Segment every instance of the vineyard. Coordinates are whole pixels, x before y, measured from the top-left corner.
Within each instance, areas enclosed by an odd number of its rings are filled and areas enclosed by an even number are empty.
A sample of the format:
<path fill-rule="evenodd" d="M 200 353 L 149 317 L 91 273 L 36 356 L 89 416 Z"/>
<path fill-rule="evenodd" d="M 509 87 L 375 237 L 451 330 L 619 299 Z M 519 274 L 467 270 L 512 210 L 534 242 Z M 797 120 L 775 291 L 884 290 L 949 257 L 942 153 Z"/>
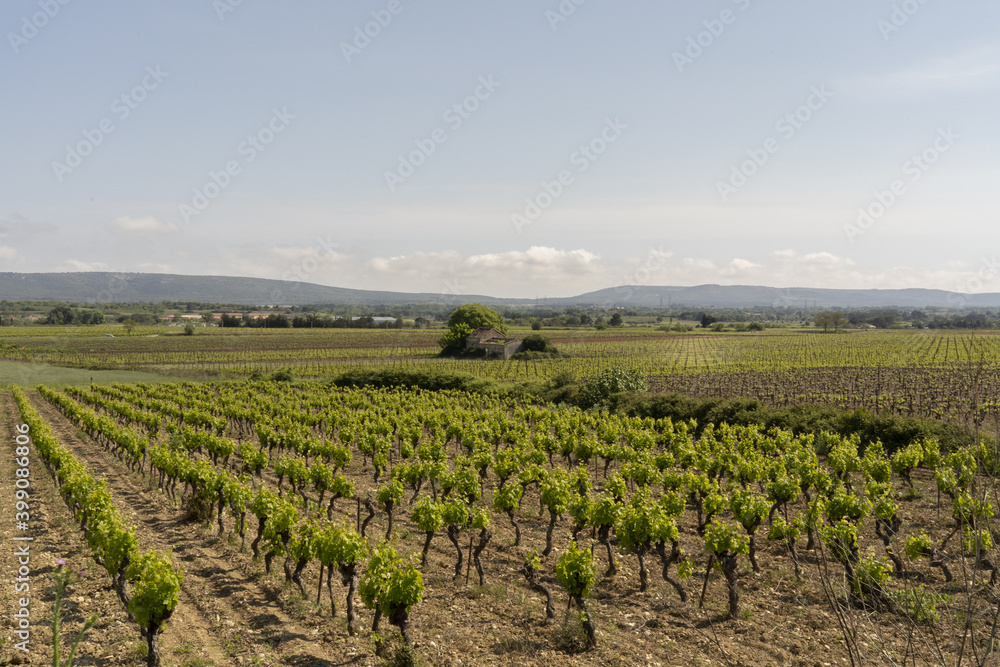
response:
<path fill-rule="evenodd" d="M 872 413 L 947 420 L 968 428 L 996 429 L 1000 416 L 997 376 L 1000 371 L 1000 337 L 992 332 L 864 331 L 835 335 L 782 331 L 762 333 L 669 335 L 647 328 L 622 329 L 613 333 L 590 330 L 553 331 L 549 334 L 564 357 L 530 360 L 444 359 L 437 357 L 439 330 L 233 330 L 209 328 L 204 335 L 189 336 L 149 334 L 111 338 L 82 334 L 79 329 L 64 328 L 58 336 L 42 336 L 28 328 L 29 335 L 0 334 L 0 359 L 25 365 L 144 371 L 180 378 L 239 379 L 290 368 L 298 378 L 330 380 L 351 369 L 390 368 L 469 374 L 499 382 L 543 381 L 561 377 L 584 378 L 609 368 L 633 368 L 647 377 L 653 389 L 714 398 L 753 397 L 773 407 L 810 404 L 848 410 L 865 409 Z"/>
<path fill-rule="evenodd" d="M 463 364 L 482 377 L 547 377 L 569 371 L 584 375 L 612 366 L 632 366 L 651 376 L 716 372 L 774 371 L 836 367 L 932 367 L 997 360 L 1000 349 L 1000 336 L 994 332 L 888 331 L 857 331 L 849 334 L 821 335 L 817 332 L 776 331 L 736 334 L 668 334 L 645 327 L 608 331 L 586 330 L 553 330 L 546 333 L 567 357 L 529 364 L 499 363 L 437 360 L 439 330 L 250 330 L 209 328 L 195 336 L 160 335 L 157 328 L 140 329 L 141 334 L 122 337 L 120 327 L 106 327 L 118 337 L 104 338 L 105 328 L 52 327 L 43 329 L 0 329 L 0 359 L 86 367 L 181 370 L 199 367 L 237 374 L 292 365 L 308 376 L 325 377 L 347 366 L 369 364 Z"/>
<path fill-rule="evenodd" d="M 122 608 L 145 633 L 149 664 L 181 664 L 182 635 L 201 632 L 213 650 L 205 658 L 243 664 L 323 664 L 383 657 L 437 664 L 692 664 L 700 660 L 730 664 L 997 664 L 998 581 L 995 508 L 1000 502 L 993 479 L 1000 461 L 992 444 L 946 452 L 930 438 L 890 451 L 854 437 L 637 418 L 542 405 L 523 398 L 442 391 L 336 388 L 325 384 L 233 381 L 201 384 L 120 384 L 15 392 L 18 409 L 94 557 L 105 569 Z M 698 353 L 725 365 L 760 344 L 750 341 L 742 353 L 721 345 Z M 917 366 L 939 358 L 930 337 L 906 359 Z M 975 361 L 976 348 L 955 346 L 952 362 Z M 759 365 L 767 353 L 759 350 L 745 363 Z M 716 382 L 738 384 L 740 370 Z"/>

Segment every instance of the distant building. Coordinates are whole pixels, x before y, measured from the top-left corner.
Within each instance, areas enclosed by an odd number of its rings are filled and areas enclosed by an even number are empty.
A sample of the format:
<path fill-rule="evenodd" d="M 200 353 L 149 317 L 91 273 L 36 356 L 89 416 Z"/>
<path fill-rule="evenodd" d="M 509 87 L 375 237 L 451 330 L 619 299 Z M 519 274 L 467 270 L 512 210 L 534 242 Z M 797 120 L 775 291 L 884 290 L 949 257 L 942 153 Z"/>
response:
<path fill-rule="evenodd" d="M 479 328 L 466 337 L 466 348 L 484 350 L 489 357 L 494 357 L 504 360 L 509 360 L 511 356 L 521 350 L 523 344 L 523 340 L 509 338 L 500 331 L 494 328 Z"/>

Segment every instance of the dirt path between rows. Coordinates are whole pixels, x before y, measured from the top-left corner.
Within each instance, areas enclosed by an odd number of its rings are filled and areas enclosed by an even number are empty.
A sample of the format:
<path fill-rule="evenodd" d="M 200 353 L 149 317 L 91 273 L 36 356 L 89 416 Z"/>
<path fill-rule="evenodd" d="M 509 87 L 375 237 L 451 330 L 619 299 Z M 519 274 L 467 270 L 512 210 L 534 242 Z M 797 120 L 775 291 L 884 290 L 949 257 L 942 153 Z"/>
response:
<path fill-rule="evenodd" d="M 192 646 L 203 650 L 205 657 L 217 664 L 258 665 L 285 664 L 300 666 L 331 666 L 341 664 L 363 664 L 367 662 L 359 650 L 345 651 L 345 645 L 333 647 L 334 634 L 314 621 L 312 625 L 292 618 L 279 604 L 275 592 L 255 580 L 255 570 L 246 557 L 234 552 L 223 540 L 199 530 L 197 525 L 184 519 L 184 512 L 156 490 L 151 490 L 140 478 L 89 438 L 81 434 L 70 421 L 39 396 L 31 395 L 32 403 L 62 443 L 89 466 L 96 477 L 105 476 L 120 513 L 136 527 L 141 548 L 171 549 L 184 572 L 180 602 L 164 633 L 163 655 Z M 345 661 L 346 652 L 354 655 Z"/>
<path fill-rule="evenodd" d="M 0 571 L 4 584 L 5 595 L 1 596 L 2 634 L 7 640 L 3 648 L 3 663 L 16 664 L 23 662 L 43 664 L 52 662 L 52 633 L 51 626 L 54 604 L 51 575 L 57 567 L 56 559 L 65 559 L 67 568 L 78 572 L 78 579 L 68 589 L 63 601 L 63 637 L 76 636 L 90 614 L 97 614 L 99 619 L 79 646 L 77 655 L 80 662 L 104 667 L 145 665 L 140 649 L 144 646 L 137 625 L 128 622 L 126 614 L 112 588 L 109 576 L 93 559 L 90 549 L 34 447 L 29 445 L 28 530 L 21 530 L 15 520 L 15 469 L 16 425 L 22 423 L 11 393 L 1 392 L 0 397 L 0 436 L 4 444 L 0 448 L 0 508 L 4 513 L 0 534 L 5 545 L 0 556 Z M 14 614 L 19 611 L 21 596 L 30 599 L 30 629 L 26 653 L 14 646 L 23 640 L 16 633 Z M 21 562 L 15 551 L 24 544 L 28 544 L 28 591 L 14 591 Z M 28 536 L 31 542 L 13 539 Z"/>

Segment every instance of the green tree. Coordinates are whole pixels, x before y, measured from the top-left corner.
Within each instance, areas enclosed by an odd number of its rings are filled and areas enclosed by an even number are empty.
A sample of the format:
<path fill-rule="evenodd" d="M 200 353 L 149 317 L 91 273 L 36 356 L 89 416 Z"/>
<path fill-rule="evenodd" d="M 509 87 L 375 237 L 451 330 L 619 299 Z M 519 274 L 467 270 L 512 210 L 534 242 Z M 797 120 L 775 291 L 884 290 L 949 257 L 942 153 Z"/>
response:
<path fill-rule="evenodd" d="M 480 328 L 496 328 L 506 335 L 507 329 L 499 312 L 493 309 L 478 303 L 462 305 L 449 316 L 448 325 L 450 329 L 458 324 L 465 324 L 474 330 Z"/>
<path fill-rule="evenodd" d="M 466 338 L 474 331 L 466 324 L 458 324 L 441 337 L 438 342 L 442 349 L 442 353 L 454 353 L 460 351 L 465 347 Z"/>
<path fill-rule="evenodd" d="M 44 324 L 61 325 L 73 324 L 78 319 L 78 314 L 76 310 L 64 305 L 54 307 L 50 312 Z"/>
<path fill-rule="evenodd" d="M 815 326 L 824 328 L 824 332 L 828 332 L 832 327 L 835 333 L 848 324 L 848 318 L 843 312 L 837 311 L 826 311 L 815 314 Z"/>
<path fill-rule="evenodd" d="M 449 318 L 448 322 L 449 332 L 438 341 L 444 352 L 454 352 L 464 348 L 465 338 L 473 331 L 480 328 L 494 328 L 506 335 L 507 329 L 503 321 L 503 317 L 495 310 L 478 303 L 464 304 L 456 309 Z"/>

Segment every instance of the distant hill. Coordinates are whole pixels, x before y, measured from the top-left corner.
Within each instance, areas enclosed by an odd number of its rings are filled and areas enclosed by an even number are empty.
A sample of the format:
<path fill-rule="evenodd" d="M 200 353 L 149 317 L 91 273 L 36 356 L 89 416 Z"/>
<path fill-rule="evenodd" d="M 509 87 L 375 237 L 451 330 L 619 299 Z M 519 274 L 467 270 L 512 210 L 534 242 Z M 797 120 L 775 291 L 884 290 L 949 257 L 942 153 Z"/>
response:
<path fill-rule="evenodd" d="M 46 300 L 76 303 L 145 302 L 169 301 L 258 305 L 356 304 L 379 306 L 438 302 L 457 305 L 474 302 L 497 306 L 534 305 L 535 299 L 500 298 L 481 295 L 460 295 L 396 292 L 350 289 L 300 282 L 238 277 L 135 273 L 79 272 L 75 273 L 0 273 L 0 301 Z M 648 306 L 743 307 L 845 308 L 892 306 L 909 308 L 932 307 L 1000 307 L 1000 293 L 966 295 L 933 289 L 872 290 L 700 285 L 690 287 L 668 286 L 627 286 L 608 288 L 571 297 L 545 299 L 544 305 Z"/>
<path fill-rule="evenodd" d="M 871 289 L 777 288 L 761 286 L 726 286 L 710 284 L 688 287 L 626 286 L 600 290 L 561 300 L 550 299 L 548 303 L 601 304 L 648 306 L 669 305 L 732 307 L 776 306 L 823 308 L 883 307 L 890 306 L 911 308 L 928 307 L 1000 307 L 1000 293 L 966 295 L 942 290 L 924 289 Z"/>
<path fill-rule="evenodd" d="M 527 300 L 501 299 L 478 295 L 455 296 L 429 293 L 404 293 L 340 288 L 302 282 L 239 277 L 209 276 L 194 276 L 167 274 L 89 272 L 70 273 L 0 273 L 0 300 L 14 301 L 33 300 L 49 300 L 75 303 L 150 302 L 170 301 L 256 305 L 356 304 L 377 305 L 441 302 L 458 304 L 476 302 L 493 305 L 527 303 Z"/>

